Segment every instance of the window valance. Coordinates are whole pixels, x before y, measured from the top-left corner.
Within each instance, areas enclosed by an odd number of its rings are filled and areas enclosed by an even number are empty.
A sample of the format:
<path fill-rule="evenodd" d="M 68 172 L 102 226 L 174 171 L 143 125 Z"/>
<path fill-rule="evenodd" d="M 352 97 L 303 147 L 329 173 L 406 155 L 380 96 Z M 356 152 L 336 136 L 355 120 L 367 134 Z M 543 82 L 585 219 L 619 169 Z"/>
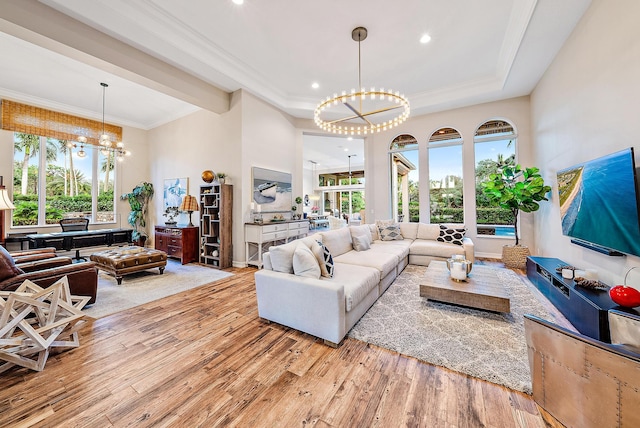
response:
<path fill-rule="evenodd" d="M 99 139 L 103 132 L 103 126 L 102 122 L 53 111 L 8 100 L 2 100 L 1 108 L 2 120 L 2 129 L 12 131 L 58 139 L 58 140 L 77 141 L 81 135 L 87 138 L 87 144 L 99 146 Z M 111 141 L 122 141 L 122 127 L 105 123 L 104 128 L 105 133 L 110 136 Z"/>

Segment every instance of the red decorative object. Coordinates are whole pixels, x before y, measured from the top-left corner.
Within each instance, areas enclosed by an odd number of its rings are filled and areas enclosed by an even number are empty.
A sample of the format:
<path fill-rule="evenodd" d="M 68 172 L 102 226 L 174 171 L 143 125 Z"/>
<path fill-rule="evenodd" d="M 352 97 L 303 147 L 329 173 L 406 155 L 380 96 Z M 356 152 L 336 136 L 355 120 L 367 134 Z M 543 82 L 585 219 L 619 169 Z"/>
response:
<path fill-rule="evenodd" d="M 640 291 L 632 287 L 622 285 L 618 285 L 610 288 L 609 294 L 612 300 L 617 304 L 624 307 L 631 308 L 638 306 L 640 306 Z"/>

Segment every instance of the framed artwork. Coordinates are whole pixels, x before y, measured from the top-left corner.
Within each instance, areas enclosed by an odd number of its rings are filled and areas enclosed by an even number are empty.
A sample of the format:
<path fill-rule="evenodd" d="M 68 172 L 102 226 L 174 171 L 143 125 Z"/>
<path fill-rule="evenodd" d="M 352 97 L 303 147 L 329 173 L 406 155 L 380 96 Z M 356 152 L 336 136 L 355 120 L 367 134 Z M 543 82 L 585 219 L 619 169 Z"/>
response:
<path fill-rule="evenodd" d="M 292 204 L 292 174 L 256 167 L 252 167 L 253 182 L 253 201 L 260 206 L 262 213 L 277 212 L 290 212 Z"/>
<path fill-rule="evenodd" d="M 164 182 L 163 191 L 164 209 L 171 207 L 179 207 L 184 196 L 188 194 L 188 178 L 176 178 L 172 179 L 165 179 Z"/>

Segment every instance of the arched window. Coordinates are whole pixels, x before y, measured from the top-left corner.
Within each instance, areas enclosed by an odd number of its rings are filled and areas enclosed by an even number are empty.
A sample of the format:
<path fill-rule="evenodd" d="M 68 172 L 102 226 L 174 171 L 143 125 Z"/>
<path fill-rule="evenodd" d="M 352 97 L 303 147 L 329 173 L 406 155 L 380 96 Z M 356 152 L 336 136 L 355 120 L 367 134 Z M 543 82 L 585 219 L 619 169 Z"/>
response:
<path fill-rule="evenodd" d="M 442 128 L 437 130 L 430 136 L 428 146 L 429 168 L 429 191 L 430 223 L 464 223 L 463 198 L 462 149 L 463 140 L 461 135 L 455 128 Z"/>
<path fill-rule="evenodd" d="M 392 142 L 390 146 L 390 152 L 392 191 L 392 195 L 393 217 L 400 222 L 419 222 L 419 177 L 418 144 L 416 138 L 408 134 L 403 134 L 396 137 Z"/>
<path fill-rule="evenodd" d="M 476 192 L 476 212 L 477 234 L 482 235 L 491 235 L 507 237 L 514 237 L 513 214 L 508 210 L 490 205 L 482 190 L 482 182 L 486 181 L 490 174 L 499 172 L 504 165 L 516 165 L 516 150 L 517 134 L 512 124 L 505 120 L 491 120 L 482 124 L 477 130 L 474 137 Z"/>

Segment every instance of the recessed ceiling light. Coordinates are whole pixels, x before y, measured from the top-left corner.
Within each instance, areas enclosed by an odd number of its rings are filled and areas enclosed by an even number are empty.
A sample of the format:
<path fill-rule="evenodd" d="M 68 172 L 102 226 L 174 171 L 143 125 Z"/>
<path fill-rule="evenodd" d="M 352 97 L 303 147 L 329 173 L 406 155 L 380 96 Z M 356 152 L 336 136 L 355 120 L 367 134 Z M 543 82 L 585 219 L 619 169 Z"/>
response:
<path fill-rule="evenodd" d="M 345 148 L 344 151 L 347 152 L 350 150 L 347 148 Z"/>
<path fill-rule="evenodd" d="M 311 86 L 313 89 L 317 89 L 319 88 L 319 84 L 317 82 L 313 82 Z"/>
<path fill-rule="evenodd" d="M 431 37 L 427 34 L 423 34 L 420 39 L 420 43 L 424 44 L 428 43 L 431 39 Z"/>
<path fill-rule="evenodd" d="M 232 0 L 233 2 L 234 3 L 238 5 L 239 5 L 243 4 L 244 0 Z"/>

